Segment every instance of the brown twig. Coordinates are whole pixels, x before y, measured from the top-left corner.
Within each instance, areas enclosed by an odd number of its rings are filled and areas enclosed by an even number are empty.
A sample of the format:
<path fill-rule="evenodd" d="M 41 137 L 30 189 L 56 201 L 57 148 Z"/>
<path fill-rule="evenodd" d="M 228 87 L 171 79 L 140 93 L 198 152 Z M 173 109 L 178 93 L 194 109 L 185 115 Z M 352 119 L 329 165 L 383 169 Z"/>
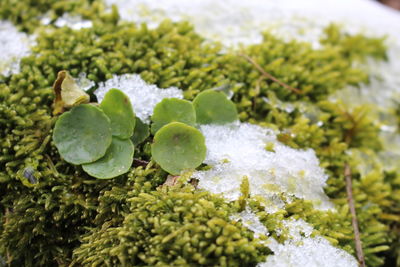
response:
<path fill-rule="evenodd" d="M 146 167 L 149 163 L 150 162 L 146 161 L 134 158 L 133 161 L 133 165 L 136 167 L 141 166 Z"/>
<path fill-rule="evenodd" d="M 7 264 L 10 265 L 12 260 L 11 256 L 10 255 L 9 251 L 7 248 L 6 254 Z M 7 209 L 6 207 L 5 212 L 5 224 L 7 224 L 9 219 L 8 218 L 10 212 L 8 207 Z"/>
<path fill-rule="evenodd" d="M 292 87 L 285 83 L 281 81 L 269 73 L 264 70 L 258 63 L 249 56 L 245 54 L 238 54 L 243 57 L 250 63 L 265 77 L 277 83 L 283 87 L 297 94 L 301 94 L 302 93 L 299 89 Z"/>
<path fill-rule="evenodd" d="M 348 163 L 345 164 L 344 174 L 346 182 L 346 184 L 347 198 L 352 218 L 352 223 L 354 234 L 355 243 L 357 256 L 359 262 L 359 266 L 361 267 L 365 267 L 365 261 L 362 246 L 357 218 L 352 189 L 352 176 L 350 167 Z"/>

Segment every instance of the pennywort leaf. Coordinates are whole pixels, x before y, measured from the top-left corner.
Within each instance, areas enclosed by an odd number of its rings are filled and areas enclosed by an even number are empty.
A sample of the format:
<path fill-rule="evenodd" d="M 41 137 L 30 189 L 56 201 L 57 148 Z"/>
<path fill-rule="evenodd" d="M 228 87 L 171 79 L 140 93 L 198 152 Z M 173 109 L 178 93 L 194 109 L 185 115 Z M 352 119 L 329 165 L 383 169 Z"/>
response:
<path fill-rule="evenodd" d="M 233 102 L 228 99 L 226 95 L 222 92 L 217 91 L 213 90 L 206 90 L 197 95 L 193 102 L 196 111 L 197 123 L 202 124 L 224 124 L 233 122 L 238 120 L 238 116 L 236 107 Z"/>
<path fill-rule="evenodd" d="M 163 126 L 171 122 L 181 122 L 195 127 L 196 121 L 196 115 L 195 110 L 192 103 L 186 100 L 175 98 L 165 98 L 155 106 L 152 118 L 153 123 L 151 127 L 151 132 L 154 134 Z"/>
<path fill-rule="evenodd" d="M 136 120 L 134 132 L 133 137 L 132 135 L 131 140 L 135 146 L 141 143 L 150 135 L 149 126 L 141 121 L 137 116 L 136 119 Z"/>
<path fill-rule="evenodd" d="M 172 122 L 162 127 L 156 134 L 151 149 L 153 158 L 161 167 L 163 169 L 171 174 L 176 175 L 180 174 L 184 170 L 197 168 L 204 160 L 206 155 L 205 139 L 200 131 L 195 128 L 180 122 Z"/>
<path fill-rule="evenodd" d="M 106 153 L 103 157 L 98 160 L 94 162 L 82 165 L 83 170 L 92 176 L 101 179 L 110 179 L 128 172 L 131 166 L 133 161 L 134 151 L 134 147 L 130 139 L 126 139 L 122 140 L 117 137 L 112 137 L 112 142 Z"/>
<path fill-rule="evenodd" d="M 93 162 L 104 156 L 111 142 L 112 137 L 111 132 L 111 126 L 109 118 L 106 116 L 102 110 L 92 105 L 87 104 L 83 104 L 73 108 L 69 111 L 62 114 L 58 119 L 55 125 L 53 136 L 54 143 L 62 157 L 68 162 L 76 165 Z"/>
<path fill-rule="evenodd" d="M 134 129 L 135 125 L 135 115 L 130 101 L 128 97 L 121 91 L 117 89 L 110 89 L 105 95 L 103 100 L 99 106 L 110 119 L 111 123 L 112 135 L 119 137 L 123 139 L 130 138 L 133 134 Z"/>

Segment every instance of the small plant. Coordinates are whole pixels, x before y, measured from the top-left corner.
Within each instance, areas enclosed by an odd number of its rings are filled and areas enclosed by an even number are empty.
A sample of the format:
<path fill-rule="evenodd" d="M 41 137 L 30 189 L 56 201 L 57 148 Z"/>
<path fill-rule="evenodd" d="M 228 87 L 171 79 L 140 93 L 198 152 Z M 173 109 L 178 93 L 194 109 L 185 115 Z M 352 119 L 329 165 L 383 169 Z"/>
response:
<path fill-rule="evenodd" d="M 213 90 L 206 90 L 198 95 L 192 103 L 188 101 L 174 98 L 165 99 L 155 106 L 154 113 L 152 117 L 153 123 L 151 127 L 153 135 L 155 132 L 154 142 L 152 146 L 152 157 L 162 168 L 171 174 L 178 175 L 183 171 L 193 169 L 199 166 L 205 160 L 206 152 L 205 139 L 201 132 L 193 127 L 197 124 L 223 124 L 230 123 L 238 119 L 237 111 L 233 102 L 229 100 L 224 93 Z"/>
<path fill-rule="evenodd" d="M 174 175 L 179 175 L 182 171 L 196 168 L 204 161 L 206 154 L 205 138 L 200 131 L 195 128 L 180 122 L 173 122 L 164 126 L 156 133 L 152 147 L 152 155 L 155 161 L 166 171 Z"/>
<path fill-rule="evenodd" d="M 175 98 L 165 98 L 155 106 L 152 118 L 153 123 L 150 127 L 135 116 L 130 100 L 123 92 L 117 89 L 109 90 L 98 107 L 91 104 L 82 104 L 81 100 L 87 101 L 86 93 L 79 89 L 72 77 L 65 71 L 61 71 L 54 85 L 56 97 L 55 106 L 55 114 L 72 107 L 72 109 L 62 114 L 57 121 L 54 129 L 53 140 L 60 154 L 66 161 L 75 165 L 82 165 L 83 170 L 91 176 L 101 179 L 109 179 L 128 172 L 133 162 L 134 146 L 139 144 L 148 138 L 150 134 L 150 128 L 154 138 L 151 148 L 152 157 L 164 170 L 173 175 L 179 175 L 184 171 L 192 170 L 201 165 L 206 156 L 205 138 L 199 130 L 195 128 L 197 124 L 207 124 L 214 123 L 221 124 L 230 123 L 238 119 L 235 105 L 228 99 L 224 93 L 213 90 L 207 90 L 196 97 L 193 103 L 189 101 Z M 67 94 L 68 106 L 63 102 Z"/>
<path fill-rule="evenodd" d="M 197 95 L 193 102 L 196 112 L 197 119 L 197 123 L 202 124 L 224 124 L 233 122 L 238 120 L 238 116 L 236 107 L 233 102 L 228 99 L 226 95 L 222 92 L 217 91 L 213 90 L 207 90 Z"/>
<path fill-rule="evenodd" d="M 166 98 L 156 105 L 152 118 L 153 123 L 151 129 L 152 133 L 154 134 L 163 126 L 171 122 L 181 122 L 191 126 L 195 126 L 196 122 L 196 113 L 192 103 L 186 100 L 179 99 L 175 98 Z"/>
<path fill-rule="evenodd" d="M 57 121 L 54 130 L 53 139 L 60 154 L 67 162 L 77 165 L 93 162 L 104 156 L 112 140 L 110 120 L 101 109 L 89 104 L 83 104 L 73 108 L 72 110 L 62 114 Z"/>
<path fill-rule="evenodd" d="M 54 130 L 53 139 L 60 154 L 66 161 L 75 165 L 82 165 L 83 170 L 92 176 L 101 179 L 107 179 L 115 177 L 127 172 L 132 164 L 134 152 L 134 146 L 130 139 L 133 135 L 136 121 L 135 116 L 129 98 L 118 89 L 111 89 L 105 96 L 99 108 L 89 104 L 82 104 L 74 107 L 69 111 L 62 114 L 57 121 Z"/>

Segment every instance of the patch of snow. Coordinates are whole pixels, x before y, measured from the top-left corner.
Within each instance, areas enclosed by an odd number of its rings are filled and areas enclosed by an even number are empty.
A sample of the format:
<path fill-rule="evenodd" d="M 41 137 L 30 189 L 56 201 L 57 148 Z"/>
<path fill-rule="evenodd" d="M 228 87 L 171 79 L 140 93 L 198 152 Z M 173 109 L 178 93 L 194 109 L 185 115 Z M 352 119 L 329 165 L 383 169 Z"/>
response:
<path fill-rule="evenodd" d="M 258 264 L 257 267 L 319 267 L 323 266 L 336 267 L 357 267 L 358 264 L 355 258 L 343 250 L 334 247 L 325 239 L 321 237 L 306 237 L 299 240 L 287 240 L 284 244 L 280 244 L 272 239 L 270 240 L 269 247 L 274 253 L 274 255 L 268 256 L 265 262 Z"/>
<path fill-rule="evenodd" d="M 188 20 L 195 25 L 197 31 L 202 35 L 213 40 L 218 40 L 229 46 L 241 43 L 246 44 L 259 43 L 262 39 L 261 32 L 268 29 L 278 36 L 288 40 L 295 39 L 310 42 L 315 49 L 320 46 L 319 41 L 324 27 L 333 22 L 346 26 L 345 30 L 349 32 L 357 32 L 362 31 L 368 34 L 378 35 L 389 34 L 400 40 L 398 29 L 400 22 L 400 16 L 394 11 L 372 0 L 328 0 L 324 1 L 314 0 L 272 0 L 268 1 L 260 0 L 250 0 L 246 1 L 236 0 L 217 1 L 209 0 L 160 0 L 156 1 L 146 0 L 106 0 L 107 5 L 116 4 L 119 8 L 121 17 L 125 20 L 133 21 L 139 23 L 145 22 L 152 27 L 156 27 L 162 20 L 168 18 L 174 21 Z"/>
<path fill-rule="evenodd" d="M 262 224 L 256 214 L 253 212 L 248 208 L 245 209 L 245 210 L 237 214 L 235 214 L 231 216 L 231 220 L 237 221 L 241 221 L 243 225 L 254 233 L 255 238 L 259 238 L 262 235 L 266 237 L 269 235 L 268 229 Z"/>
<path fill-rule="evenodd" d="M 175 87 L 171 87 L 164 89 L 159 88 L 155 85 L 151 85 L 147 83 L 137 74 L 124 74 L 119 76 L 115 75 L 110 79 L 103 83 L 100 83 L 98 89 L 94 93 L 97 97 L 100 103 L 109 89 L 116 88 L 122 91 L 129 96 L 131 102 L 136 116 L 145 123 L 150 123 L 150 118 L 156 105 L 165 98 L 183 98 L 182 90 Z"/>
<path fill-rule="evenodd" d="M 81 16 L 68 14 L 69 13 L 65 13 L 55 21 L 54 25 L 58 27 L 62 27 L 66 26 L 72 29 L 77 30 L 85 28 L 91 28 L 93 25 L 92 21 L 88 20 L 84 20 Z"/>
<path fill-rule="evenodd" d="M 86 91 L 95 86 L 96 85 L 95 82 L 87 78 L 87 77 L 86 73 L 80 73 L 77 79 L 75 79 L 77 84 L 79 88 L 85 91 Z"/>
<path fill-rule="evenodd" d="M 257 267 L 318 267 L 322 266 L 337 267 L 354 267 L 358 266 L 356 259 L 345 251 L 334 247 L 325 239 L 319 236 L 315 237 L 310 237 L 313 231 L 313 227 L 301 219 L 288 219 L 282 221 L 283 227 L 281 230 L 286 232 L 288 239 L 282 244 L 278 243 L 273 237 L 260 241 L 264 245 L 271 249 L 274 254 L 267 257 L 266 261 L 257 265 Z M 246 210 L 238 214 L 231 216 L 234 221 L 241 220 L 244 226 L 253 232 L 257 239 L 260 235 L 269 236 L 267 228 L 261 223 L 256 214 L 248 208 Z"/>
<path fill-rule="evenodd" d="M 388 61 L 376 61 L 371 59 L 368 63 L 363 66 L 369 74 L 369 79 L 368 83 L 362 84 L 357 87 L 348 87 L 338 91 L 331 95 L 329 101 L 340 101 L 351 109 L 360 105 L 369 105 L 373 106 L 368 116 L 374 118 L 376 122 L 380 127 L 380 137 L 382 141 L 384 149 L 380 153 L 381 163 L 387 171 L 400 170 L 398 163 L 400 159 L 400 135 L 397 130 L 398 128 L 398 118 L 394 111 L 400 107 L 400 60 L 400 45 L 389 41 L 388 46 Z"/>
<path fill-rule="evenodd" d="M 19 32 L 18 30 L 11 22 L 7 21 L 0 21 L 0 74 L 6 76 L 18 73 L 20 70 L 20 59 L 30 54 L 30 48 L 34 43 L 34 39 L 26 34 L 27 33 Z"/>
<path fill-rule="evenodd" d="M 240 196 L 240 185 L 244 176 L 248 176 L 251 196 L 259 195 L 263 198 L 265 207 L 271 212 L 283 207 L 284 204 L 279 197 L 281 193 L 291 196 L 313 201 L 316 207 L 323 209 L 329 209 L 333 207 L 323 190 L 327 177 L 312 149 L 302 150 L 290 148 L 277 141 L 275 133 L 269 129 L 246 123 L 237 123 L 225 125 L 204 125 L 199 128 L 206 139 L 207 154 L 204 163 L 210 165 L 212 169 L 194 172 L 193 177 L 199 179 L 198 187 L 217 194 L 221 194 L 228 200 L 237 200 Z M 266 147 L 271 147 L 273 151 L 268 151 Z"/>
<path fill-rule="evenodd" d="M 288 235 L 291 240 L 296 242 L 301 241 L 305 236 L 306 238 L 310 237 L 313 231 L 314 230 L 312 226 L 303 220 L 301 219 L 296 219 L 298 220 L 293 219 L 283 220 L 282 222 L 284 226 L 288 231 Z"/>

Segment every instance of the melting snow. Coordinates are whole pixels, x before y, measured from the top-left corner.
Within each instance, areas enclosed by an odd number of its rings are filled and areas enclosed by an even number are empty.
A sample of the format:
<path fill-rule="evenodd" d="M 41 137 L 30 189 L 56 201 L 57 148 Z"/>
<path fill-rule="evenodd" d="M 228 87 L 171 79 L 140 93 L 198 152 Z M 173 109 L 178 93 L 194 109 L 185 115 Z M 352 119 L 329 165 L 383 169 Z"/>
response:
<path fill-rule="evenodd" d="M 103 99 L 106 92 L 112 88 L 116 88 L 124 92 L 130 99 L 136 116 L 146 123 L 150 123 L 150 117 L 153 113 L 154 106 L 165 98 L 184 98 L 181 90 L 175 87 L 170 87 L 165 89 L 161 89 L 154 85 L 147 84 L 138 74 L 125 74 L 119 76 L 115 75 L 110 79 L 105 82 L 100 84 L 98 89 L 94 92 L 97 97 L 99 102 Z"/>
<path fill-rule="evenodd" d="M 262 235 L 266 236 L 267 237 L 269 235 L 268 230 L 260 221 L 256 214 L 253 212 L 247 207 L 246 210 L 243 211 L 237 214 L 231 216 L 231 219 L 235 221 L 239 221 L 240 220 L 245 227 L 254 232 L 254 237 L 258 238 Z"/>
<path fill-rule="evenodd" d="M 85 91 L 89 90 L 90 89 L 96 85 L 97 84 L 93 81 L 87 78 L 87 77 L 86 73 L 80 73 L 77 79 L 75 79 L 77 84 L 79 88 Z"/>
<path fill-rule="evenodd" d="M 257 267 L 318 267 L 322 266 L 337 267 L 354 267 L 358 266 L 356 259 L 345 251 L 334 247 L 325 239 L 319 236 L 315 237 L 310 237 L 313 231 L 313 227 L 301 219 L 290 219 L 282 221 L 283 227 L 280 231 L 286 230 L 289 238 L 282 244 L 278 243 L 272 236 L 265 240 L 260 241 L 272 250 L 274 254 L 267 257 L 266 261 L 257 265 Z M 253 232 L 256 238 L 262 235 L 267 236 L 269 235 L 267 228 L 260 222 L 256 214 L 248 208 L 246 210 L 238 214 L 232 216 L 231 219 L 236 220 L 241 220 L 243 225 Z"/>
<path fill-rule="evenodd" d="M 84 28 L 89 28 L 93 26 L 93 25 L 92 21 L 82 19 L 82 17 L 78 15 L 73 15 L 66 13 L 65 12 L 62 16 L 57 19 L 54 23 L 54 25 L 58 27 L 62 27 L 66 26 L 72 29 L 77 30 Z M 47 15 L 40 20 L 43 25 L 47 25 L 51 23 L 51 18 Z"/>
<path fill-rule="evenodd" d="M 30 52 L 30 47 L 33 42 L 33 38 L 24 33 L 18 31 L 18 30 L 11 22 L 5 21 L 0 21 L 0 74 L 6 76 L 20 72 L 20 62 L 21 58 L 27 56 Z"/>
<path fill-rule="evenodd" d="M 294 39 L 311 42 L 315 48 L 319 48 L 319 39 L 322 33 L 322 29 L 330 23 L 334 22 L 346 25 L 346 30 L 353 32 L 363 31 L 369 34 L 391 34 L 398 35 L 398 26 L 400 22 L 400 17 L 396 12 L 373 1 L 361 0 L 328 0 L 324 1 L 314 0 L 272 0 L 268 1 L 260 0 L 228 0 L 224 1 L 204 0 L 160 0 L 156 1 L 146 0 L 105 0 L 109 5 L 116 4 L 119 8 L 121 17 L 126 20 L 134 21 L 138 23 L 145 22 L 155 27 L 164 19 L 168 18 L 174 21 L 188 20 L 196 26 L 196 30 L 202 35 L 214 40 L 219 40 L 228 45 L 235 45 L 239 43 L 249 44 L 261 42 L 262 38 L 261 32 L 269 28 L 275 34 L 285 39 Z"/>
<path fill-rule="evenodd" d="M 283 207 L 284 203 L 280 200 L 279 196 L 281 192 L 304 199 L 314 201 L 317 207 L 323 209 L 330 209 L 332 205 L 323 190 L 327 177 L 319 163 L 314 151 L 310 149 L 304 150 L 293 149 L 278 142 L 275 134 L 272 130 L 247 123 L 237 123 L 223 126 L 217 125 L 206 125 L 199 127 L 206 139 L 207 153 L 205 163 L 213 167 L 208 170 L 195 172 L 193 176 L 199 180 L 199 187 L 217 194 L 222 193 L 227 200 L 234 200 L 240 198 L 240 185 L 244 176 L 248 176 L 250 187 L 251 196 L 259 195 L 265 200 L 264 204 L 270 212 Z M 273 148 L 268 152 L 267 147 Z"/>
<path fill-rule="evenodd" d="M 271 239 L 271 242 L 268 247 L 274 252 L 274 255 L 268 256 L 265 262 L 257 265 L 259 267 L 319 267 L 323 266 L 336 267 L 357 267 L 358 265 L 354 257 L 343 250 L 333 247 L 328 241 L 321 237 L 306 237 L 299 240 L 287 240 L 284 244 L 280 244 Z"/>

